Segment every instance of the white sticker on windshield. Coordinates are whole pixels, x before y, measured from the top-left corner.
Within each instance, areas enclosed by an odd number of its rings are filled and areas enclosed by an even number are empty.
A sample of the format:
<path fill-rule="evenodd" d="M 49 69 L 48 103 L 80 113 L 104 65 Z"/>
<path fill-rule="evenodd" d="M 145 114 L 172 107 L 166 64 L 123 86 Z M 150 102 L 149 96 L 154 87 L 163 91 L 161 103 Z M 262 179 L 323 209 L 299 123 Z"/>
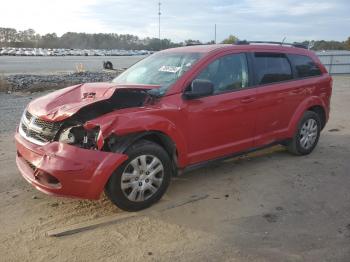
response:
<path fill-rule="evenodd" d="M 170 66 L 164 66 L 166 65 L 162 66 L 157 70 L 161 72 L 177 73 L 181 68 L 182 67 Z"/>

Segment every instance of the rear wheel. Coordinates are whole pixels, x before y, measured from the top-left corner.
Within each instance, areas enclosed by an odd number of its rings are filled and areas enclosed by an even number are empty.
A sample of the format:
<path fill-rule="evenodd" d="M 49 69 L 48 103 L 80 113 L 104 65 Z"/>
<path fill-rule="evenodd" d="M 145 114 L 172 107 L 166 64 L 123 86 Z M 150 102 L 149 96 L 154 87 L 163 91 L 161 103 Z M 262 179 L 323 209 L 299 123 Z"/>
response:
<path fill-rule="evenodd" d="M 106 186 L 106 194 L 116 206 L 127 211 L 137 211 L 149 207 L 160 199 L 165 192 L 169 184 L 172 173 L 171 162 L 168 154 L 162 147 L 155 143 L 145 140 L 141 140 L 130 147 L 125 153 L 129 156 L 128 160 L 113 173 Z"/>
<path fill-rule="evenodd" d="M 299 155 L 305 155 L 311 153 L 317 145 L 319 139 L 321 128 L 321 121 L 319 115 L 312 111 L 306 111 L 299 123 L 297 130 L 292 140 L 287 144 L 288 151 L 294 154 Z"/>

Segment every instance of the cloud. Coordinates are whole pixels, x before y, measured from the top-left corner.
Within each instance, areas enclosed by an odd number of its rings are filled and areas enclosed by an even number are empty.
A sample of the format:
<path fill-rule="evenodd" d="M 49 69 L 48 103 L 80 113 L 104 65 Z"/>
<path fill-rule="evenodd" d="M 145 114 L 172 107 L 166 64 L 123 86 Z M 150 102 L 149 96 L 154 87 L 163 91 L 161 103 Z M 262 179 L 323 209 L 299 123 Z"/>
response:
<path fill-rule="evenodd" d="M 255 40 L 280 40 L 286 36 L 288 41 L 300 41 L 306 39 L 328 39 L 343 40 L 347 38 L 350 33 L 348 29 L 350 6 L 346 0 L 317 0 L 281 0 L 277 1 L 267 0 L 162 0 L 161 36 L 176 41 L 183 41 L 189 38 L 209 41 L 214 38 L 214 24 L 217 24 L 217 35 L 219 42 L 231 33 L 242 39 Z M 158 0 L 139 1 L 135 0 L 58 0 L 51 1 L 33 0 L 29 1 L 23 0 L 20 1 L 4 1 L 1 5 L 1 10 L 8 10 L 0 15 L 0 25 L 20 29 L 32 28 L 41 33 L 55 32 L 61 34 L 68 31 L 87 32 L 108 32 L 136 34 L 142 37 L 158 37 Z"/>
<path fill-rule="evenodd" d="M 268 0 L 247 0 L 244 9 L 247 13 L 253 14 L 260 15 L 264 17 L 271 17 L 285 15 L 290 16 L 294 16 L 315 15 L 330 11 L 337 5 L 328 1 L 327 2 L 317 1 L 308 1 L 308 2 L 297 0 L 281 0 L 276 3 L 276 2 Z"/>
<path fill-rule="evenodd" d="M 54 32 L 61 34 L 70 31 L 103 31 L 109 27 L 101 20 L 94 18 L 90 8 L 99 2 L 95 0 L 74 1 L 70 0 L 53 0 L 49 1 L 39 0 L 33 0 L 27 1 L 23 0 L 21 1 L 2 1 L 0 5 L 2 11 L 0 18 L 0 26 L 5 27 L 12 27 L 21 30 L 29 28 L 33 28 L 40 33 L 45 33 Z"/>

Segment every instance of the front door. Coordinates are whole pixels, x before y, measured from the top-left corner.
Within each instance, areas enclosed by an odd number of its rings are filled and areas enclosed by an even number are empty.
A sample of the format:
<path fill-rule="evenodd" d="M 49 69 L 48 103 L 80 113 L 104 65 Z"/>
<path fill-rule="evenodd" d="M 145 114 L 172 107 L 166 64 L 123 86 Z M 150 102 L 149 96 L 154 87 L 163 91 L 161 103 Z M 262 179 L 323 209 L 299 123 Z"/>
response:
<path fill-rule="evenodd" d="M 183 108 L 185 112 L 186 116 L 188 155 L 190 164 L 212 159 L 230 154 L 236 152 L 242 151 L 253 146 L 253 141 L 256 116 L 255 106 L 256 98 L 255 96 L 256 92 L 254 88 L 250 88 L 247 59 L 244 53 L 230 54 L 219 57 L 212 61 L 199 73 L 195 79 L 203 79 L 211 81 L 214 85 L 214 94 L 210 96 L 189 100 L 184 100 Z"/>

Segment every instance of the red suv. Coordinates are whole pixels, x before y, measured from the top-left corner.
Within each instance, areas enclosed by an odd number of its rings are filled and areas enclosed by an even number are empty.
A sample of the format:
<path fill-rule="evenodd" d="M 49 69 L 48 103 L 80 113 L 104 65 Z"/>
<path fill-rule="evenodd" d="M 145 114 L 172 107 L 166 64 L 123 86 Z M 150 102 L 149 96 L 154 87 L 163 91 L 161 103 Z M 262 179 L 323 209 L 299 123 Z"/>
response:
<path fill-rule="evenodd" d="M 134 211 L 146 208 L 160 199 L 166 190 L 173 175 L 211 162 L 279 143 L 287 146 L 289 151 L 297 155 L 309 154 L 315 147 L 329 116 L 332 79 L 313 52 L 296 45 L 243 42 L 233 45 L 215 45 L 182 47 L 158 52 L 138 62 L 109 83 L 98 83 L 80 84 L 57 91 L 32 101 L 26 108 L 15 136 L 17 151 L 17 165 L 24 178 L 41 191 L 49 194 L 90 199 L 98 199 L 104 190 L 113 203 L 124 210 Z"/>

